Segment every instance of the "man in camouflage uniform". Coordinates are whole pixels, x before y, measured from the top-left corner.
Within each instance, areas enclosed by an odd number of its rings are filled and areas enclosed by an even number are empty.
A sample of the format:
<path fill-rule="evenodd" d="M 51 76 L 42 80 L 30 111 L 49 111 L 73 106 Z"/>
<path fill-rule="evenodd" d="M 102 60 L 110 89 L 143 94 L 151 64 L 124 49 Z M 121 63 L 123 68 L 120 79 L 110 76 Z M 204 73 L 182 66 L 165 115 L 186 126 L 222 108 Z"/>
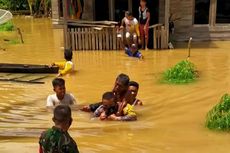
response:
<path fill-rule="evenodd" d="M 58 105 L 54 110 L 54 115 L 53 120 L 55 124 L 52 128 L 47 130 L 41 134 L 39 142 L 40 146 L 39 151 L 39 153 L 79 153 L 77 145 L 73 139 L 71 137 L 68 132 L 68 130 L 72 122 L 71 114 L 71 110 L 69 106 L 65 105 Z"/>

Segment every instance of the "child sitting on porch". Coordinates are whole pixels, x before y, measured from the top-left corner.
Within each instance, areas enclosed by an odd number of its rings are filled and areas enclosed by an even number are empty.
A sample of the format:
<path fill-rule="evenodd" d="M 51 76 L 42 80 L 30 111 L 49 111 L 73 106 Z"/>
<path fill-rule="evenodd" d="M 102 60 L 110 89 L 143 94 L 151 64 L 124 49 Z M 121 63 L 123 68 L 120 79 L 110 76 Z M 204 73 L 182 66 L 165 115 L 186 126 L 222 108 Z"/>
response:
<path fill-rule="evenodd" d="M 74 65 L 72 61 L 71 62 L 72 58 L 72 49 L 65 49 L 64 53 L 64 57 L 66 61 L 60 62 L 56 62 L 51 64 L 51 66 L 58 66 L 60 70 L 59 71 L 58 77 L 61 76 L 62 76 L 69 73 L 74 71 Z"/>
<path fill-rule="evenodd" d="M 129 47 L 125 47 L 125 53 L 130 57 L 135 57 L 141 59 L 143 59 L 144 58 L 140 51 L 138 49 L 136 45 L 137 44 L 132 44 L 130 48 Z"/>

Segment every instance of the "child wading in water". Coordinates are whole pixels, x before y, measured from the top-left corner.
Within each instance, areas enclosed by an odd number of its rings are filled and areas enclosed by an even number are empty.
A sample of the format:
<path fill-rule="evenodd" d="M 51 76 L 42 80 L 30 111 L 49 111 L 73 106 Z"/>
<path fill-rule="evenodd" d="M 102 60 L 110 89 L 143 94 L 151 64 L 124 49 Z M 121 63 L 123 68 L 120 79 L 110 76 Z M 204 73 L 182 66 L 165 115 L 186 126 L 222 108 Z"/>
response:
<path fill-rule="evenodd" d="M 72 61 L 72 49 L 65 49 L 64 53 L 64 57 L 66 61 L 60 62 L 56 62 L 51 64 L 51 66 L 58 66 L 60 68 L 58 76 L 62 76 L 66 74 L 74 71 L 74 65 Z"/>
<path fill-rule="evenodd" d="M 47 103 L 46 106 L 48 107 L 52 107 L 60 104 L 65 105 L 72 105 L 77 102 L 76 101 L 73 95 L 71 94 L 66 93 L 65 82 L 65 80 L 61 78 L 55 78 L 52 82 L 54 92 L 56 93 L 52 95 L 49 95 L 47 99 Z"/>
<path fill-rule="evenodd" d="M 69 134 L 68 131 L 68 130 L 72 123 L 71 110 L 69 106 L 63 105 L 58 105 L 54 110 L 53 115 L 53 121 L 55 124 L 53 127 L 47 130 L 41 134 L 39 141 L 39 153 L 79 153 L 79 151 L 76 143 Z"/>
<path fill-rule="evenodd" d="M 133 57 L 140 58 L 138 59 L 143 59 L 144 58 L 140 51 L 138 49 L 136 45 L 137 44 L 132 44 L 130 48 L 126 47 L 125 48 L 125 52 L 128 56 Z"/>

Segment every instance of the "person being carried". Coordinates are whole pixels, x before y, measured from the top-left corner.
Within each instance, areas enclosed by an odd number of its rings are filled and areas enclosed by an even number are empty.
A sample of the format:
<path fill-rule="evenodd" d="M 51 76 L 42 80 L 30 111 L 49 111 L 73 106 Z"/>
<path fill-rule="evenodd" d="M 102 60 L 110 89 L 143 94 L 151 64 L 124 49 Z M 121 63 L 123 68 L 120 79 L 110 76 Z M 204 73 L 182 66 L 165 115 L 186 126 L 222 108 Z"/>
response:
<path fill-rule="evenodd" d="M 116 113 L 118 109 L 118 105 L 117 105 L 115 100 L 115 96 L 113 92 L 105 92 L 102 97 L 102 102 L 100 106 L 94 111 L 94 117 L 100 117 L 101 120 L 105 120 L 106 118 L 112 114 Z"/>
<path fill-rule="evenodd" d="M 129 104 L 127 104 L 125 108 L 123 110 L 123 114 L 120 116 L 119 117 L 115 115 L 117 113 L 118 109 L 118 104 L 115 100 L 115 96 L 113 92 L 107 92 L 103 94 L 102 99 L 102 104 L 95 110 L 94 115 L 95 117 L 99 117 L 101 121 L 102 120 L 108 120 L 125 121 L 135 121 L 136 119 L 136 114 L 133 109 L 133 107 Z"/>
<path fill-rule="evenodd" d="M 39 153 L 79 153 L 79 151 L 76 143 L 70 135 L 69 136 L 68 130 L 70 127 L 72 123 L 71 110 L 69 106 L 65 105 L 60 105 L 56 107 L 55 108 L 53 114 L 53 121 L 55 125 L 51 128 L 43 132 L 42 133 L 39 139 Z"/>
<path fill-rule="evenodd" d="M 140 59 L 144 59 L 143 55 L 141 53 L 138 49 L 136 45 L 137 44 L 132 44 L 131 47 L 125 47 L 125 53 L 130 57 L 135 57 Z"/>
<path fill-rule="evenodd" d="M 134 92 L 128 91 L 127 92 L 123 101 L 121 102 L 117 102 L 118 108 L 116 113 L 112 114 L 107 117 L 109 120 L 122 121 L 135 121 L 137 120 L 137 116 L 135 111 L 134 110 L 134 106 L 130 104 L 133 97 Z"/>
<path fill-rule="evenodd" d="M 139 24 L 137 19 L 133 17 L 132 13 L 127 11 L 126 13 L 126 17 L 123 18 L 121 27 L 120 28 L 120 29 L 124 29 L 125 31 L 125 40 L 126 38 L 125 42 L 124 40 L 125 46 L 129 46 L 133 43 L 137 44 L 141 43 L 140 37 Z"/>
<path fill-rule="evenodd" d="M 118 101 L 122 101 L 124 97 L 126 92 L 127 92 L 129 83 L 129 76 L 125 74 L 122 73 L 118 75 L 115 81 L 115 82 L 112 92 L 114 93 L 116 102 Z M 102 103 L 103 102 L 99 102 L 97 103 L 92 104 L 85 106 L 83 106 L 82 111 L 90 112 L 94 112 Z"/>
<path fill-rule="evenodd" d="M 65 49 L 64 53 L 64 57 L 66 61 L 60 62 L 56 62 L 51 64 L 51 66 L 58 66 L 60 70 L 59 71 L 58 76 L 62 76 L 74 71 L 74 65 L 72 61 L 72 49 Z"/>
<path fill-rule="evenodd" d="M 55 78 L 52 82 L 54 93 L 55 91 L 55 94 L 49 95 L 47 99 L 47 103 L 46 106 L 49 107 L 53 107 L 60 104 L 67 105 L 72 105 L 76 103 L 76 101 L 73 95 L 71 94 L 66 93 L 65 82 L 65 80 L 61 78 Z"/>
<path fill-rule="evenodd" d="M 142 49 L 149 49 L 147 48 L 148 44 L 148 36 L 149 28 L 150 16 L 150 12 L 148 8 L 146 6 L 146 2 L 147 4 L 146 0 L 140 0 L 139 15 L 140 34 L 141 38 L 142 45 Z"/>

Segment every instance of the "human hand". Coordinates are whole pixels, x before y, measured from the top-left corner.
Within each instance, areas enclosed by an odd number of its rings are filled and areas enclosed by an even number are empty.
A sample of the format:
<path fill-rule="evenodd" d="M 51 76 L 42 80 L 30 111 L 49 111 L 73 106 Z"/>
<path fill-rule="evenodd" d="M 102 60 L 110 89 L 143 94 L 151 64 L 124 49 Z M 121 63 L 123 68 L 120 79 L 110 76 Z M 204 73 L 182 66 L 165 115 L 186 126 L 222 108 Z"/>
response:
<path fill-rule="evenodd" d="M 79 110 L 87 112 L 91 112 L 90 107 L 88 106 L 84 106 Z"/>
<path fill-rule="evenodd" d="M 138 38 L 138 44 L 141 44 L 141 40 L 142 39 Z"/>
<path fill-rule="evenodd" d="M 61 77 L 63 75 L 61 73 L 57 73 L 59 74 L 55 77 Z"/>
<path fill-rule="evenodd" d="M 107 118 L 110 120 L 111 120 L 115 121 L 120 119 L 120 117 L 118 117 L 114 114 L 111 115 Z"/>
<path fill-rule="evenodd" d="M 105 120 L 107 117 L 105 112 L 102 112 L 99 118 L 101 119 L 99 120 Z"/>
<path fill-rule="evenodd" d="M 146 24 L 144 27 L 144 31 L 146 32 Z"/>

